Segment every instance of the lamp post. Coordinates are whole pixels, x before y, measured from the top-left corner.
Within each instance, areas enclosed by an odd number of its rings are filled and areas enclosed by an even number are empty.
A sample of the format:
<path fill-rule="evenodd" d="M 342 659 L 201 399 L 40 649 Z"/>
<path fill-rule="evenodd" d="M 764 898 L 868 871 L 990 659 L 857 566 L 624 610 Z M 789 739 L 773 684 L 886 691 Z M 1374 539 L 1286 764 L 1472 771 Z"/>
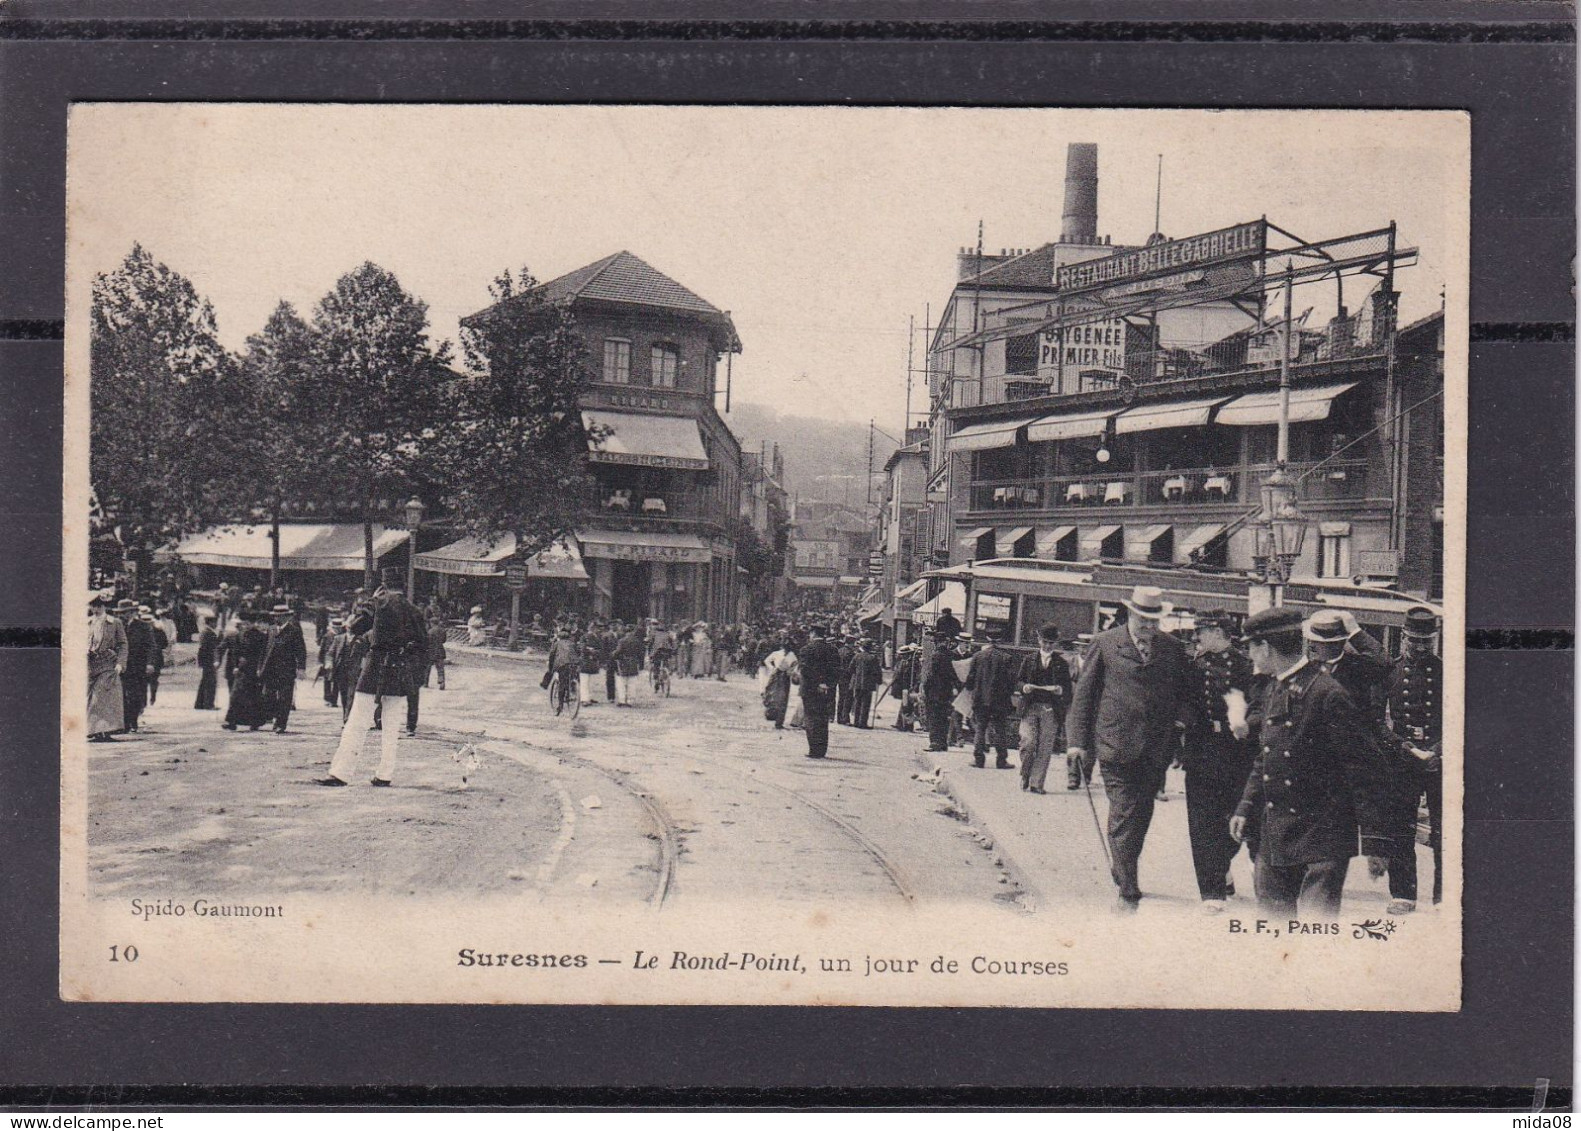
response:
<path fill-rule="evenodd" d="M 425 508 L 423 503 L 415 496 L 405 504 L 405 518 L 409 536 L 407 582 L 407 599 L 415 603 L 415 559 L 417 551 L 417 534 Z"/>
<path fill-rule="evenodd" d="M 1259 578 L 1268 584 L 1270 603 L 1275 606 L 1282 604 L 1283 589 L 1290 579 L 1304 543 L 1307 521 L 1298 506 L 1295 482 L 1286 471 L 1289 448 L 1290 348 L 1292 332 L 1293 276 L 1291 265 L 1287 260 L 1284 283 L 1284 320 L 1281 355 L 1275 468 L 1260 487 L 1261 512 L 1254 525 L 1254 558 Z"/>

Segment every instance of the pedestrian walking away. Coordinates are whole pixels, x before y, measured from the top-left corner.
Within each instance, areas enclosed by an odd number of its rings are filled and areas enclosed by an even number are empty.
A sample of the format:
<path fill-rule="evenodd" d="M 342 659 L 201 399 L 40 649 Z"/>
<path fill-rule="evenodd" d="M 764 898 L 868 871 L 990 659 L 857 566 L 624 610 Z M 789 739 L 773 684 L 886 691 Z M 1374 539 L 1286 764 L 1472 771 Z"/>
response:
<path fill-rule="evenodd" d="M 1049 622 L 1038 630 L 1038 654 L 1023 657 L 1015 678 L 1021 700 L 1020 742 L 1021 786 L 1024 791 L 1044 794 L 1047 772 L 1054 753 L 1064 747 L 1064 716 L 1071 699 L 1072 681 L 1068 665 L 1056 650 L 1059 639 L 1059 627 Z"/>
<path fill-rule="evenodd" d="M 922 687 L 922 696 L 929 736 L 928 752 L 947 752 L 955 697 L 961 689 L 961 682 L 955 668 L 955 654 L 951 638 L 935 631 L 933 651 L 926 664 Z"/>
<path fill-rule="evenodd" d="M 213 613 L 203 616 L 198 636 L 196 663 L 199 674 L 199 682 L 194 705 L 195 710 L 216 710 L 217 668 L 219 653 L 219 637 L 216 627 L 217 618 Z"/>
<path fill-rule="evenodd" d="M 364 739 L 372 724 L 375 708 L 391 700 L 408 696 L 413 678 L 412 659 L 426 644 L 426 627 L 420 613 L 400 590 L 402 571 L 392 567 L 381 572 L 382 585 L 375 591 L 372 601 L 355 611 L 348 626 L 353 634 L 368 636 L 368 651 L 327 777 L 317 780 L 323 786 L 346 786 L 351 780 Z M 397 757 L 398 734 L 394 725 L 386 725 L 381 732 L 381 758 L 371 784 L 388 787 L 393 780 Z"/>
<path fill-rule="evenodd" d="M 1392 780 L 1378 731 L 1364 717 L 1334 677 L 1304 655 L 1302 617 L 1295 611 L 1276 607 L 1254 615 L 1245 622 L 1245 640 L 1256 672 L 1271 679 L 1263 698 L 1255 763 L 1231 823 L 1231 835 L 1244 841 L 1251 820 L 1260 819 L 1254 876 L 1259 909 L 1280 918 L 1333 918 L 1338 915 L 1349 862 L 1360 846 L 1363 855 L 1391 857 Z"/>
<path fill-rule="evenodd" d="M 871 729 L 871 718 L 874 693 L 882 683 L 882 666 L 875 641 L 866 641 L 856 651 L 852 661 L 850 679 L 852 724 L 859 729 Z"/>
<path fill-rule="evenodd" d="M 973 765 L 980 768 L 985 766 L 987 749 L 992 744 L 996 755 L 996 768 L 1011 769 L 1008 753 L 1008 731 L 1015 690 L 1017 659 L 1011 652 L 997 646 L 1003 631 L 997 626 L 989 626 L 985 631 L 988 645 L 972 657 L 964 685 L 970 693 L 974 726 Z"/>
<path fill-rule="evenodd" d="M 1126 622 L 1097 635 L 1083 664 L 1067 720 L 1070 757 L 1080 762 L 1083 773 L 1090 774 L 1095 763 L 1101 770 L 1109 808 L 1107 828 L 1114 878 L 1122 910 L 1134 910 L 1142 897 L 1137 867 L 1166 769 L 1179 753 L 1181 728 L 1192 710 L 1193 670 L 1181 644 L 1158 629 L 1166 610 L 1160 588 L 1139 585 L 1125 602 Z"/>

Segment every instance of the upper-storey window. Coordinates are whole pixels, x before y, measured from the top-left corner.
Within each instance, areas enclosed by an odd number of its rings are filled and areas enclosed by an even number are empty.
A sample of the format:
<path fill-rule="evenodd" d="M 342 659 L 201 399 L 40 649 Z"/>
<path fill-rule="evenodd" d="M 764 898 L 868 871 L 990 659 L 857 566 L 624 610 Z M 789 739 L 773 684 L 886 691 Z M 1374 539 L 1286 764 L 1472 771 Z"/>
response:
<path fill-rule="evenodd" d="M 604 339 L 603 348 L 603 381 L 610 383 L 628 384 L 630 379 L 631 343 L 627 339 Z"/>
<path fill-rule="evenodd" d="M 657 344 L 652 347 L 651 358 L 651 383 L 653 387 L 676 388 L 679 365 L 679 351 L 675 346 L 667 344 Z"/>

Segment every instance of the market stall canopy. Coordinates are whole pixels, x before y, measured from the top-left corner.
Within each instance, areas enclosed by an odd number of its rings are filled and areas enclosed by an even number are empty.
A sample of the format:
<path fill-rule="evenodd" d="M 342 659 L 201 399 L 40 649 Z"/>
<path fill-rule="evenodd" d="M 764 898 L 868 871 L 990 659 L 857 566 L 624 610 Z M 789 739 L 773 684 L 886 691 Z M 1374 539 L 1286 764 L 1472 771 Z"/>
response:
<path fill-rule="evenodd" d="M 596 530 L 577 533 L 583 557 L 633 561 L 657 561 L 677 563 L 708 563 L 712 557 L 709 545 L 698 535 L 662 532 L 641 532 Z"/>
<path fill-rule="evenodd" d="M 364 565 L 364 532 L 361 524 L 282 524 L 280 528 L 280 569 L 287 570 L 363 571 Z M 271 568 L 271 529 L 267 523 L 228 525 L 211 528 L 182 540 L 174 549 L 157 552 L 156 560 L 168 560 L 175 555 L 188 564 L 263 569 Z M 375 561 L 408 541 L 409 533 L 401 529 L 387 529 L 381 524 L 373 524 L 373 553 Z"/>
<path fill-rule="evenodd" d="M 1129 409 L 1118 416 L 1115 425 L 1116 434 L 1121 434 L 1172 428 L 1199 427 L 1208 424 L 1213 409 L 1226 401 L 1226 397 L 1213 398 L 1144 406 Z"/>
<path fill-rule="evenodd" d="M 1218 424 L 1245 426 L 1268 425 L 1277 424 L 1279 419 L 1279 391 L 1269 391 L 1242 395 L 1219 410 L 1217 420 Z M 1333 399 L 1355 387 L 1356 382 L 1343 384 L 1290 390 L 1289 422 L 1294 423 L 1318 421 L 1328 418 Z"/>
<path fill-rule="evenodd" d="M 948 451 L 955 452 L 985 450 L 1013 446 L 1019 429 L 1030 423 L 1033 418 L 1029 417 L 1006 421 L 998 421 L 964 427 L 953 433 L 948 440 Z"/>
<path fill-rule="evenodd" d="M 912 617 L 914 621 L 932 625 L 945 608 L 949 608 L 960 620 L 964 615 L 966 604 L 966 593 L 964 585 L 958 582 L 947 582 L 939 594 L 925 602 L 912 612 Z"/>
<path fill-rule="evenodd" d="M 1028 426 L 1028 438 L 1030 442 L 1036 442 L 1096 437 L 1104 434 L 1109 419 L 1120 410 L 1113 408 L 1081 413 L 1045 416 L 1037 419 Z"/>
<path fill-rule="evenodd" d="M 600 442 L 590 441 L 590 459 L 595 462 L 693 470 L 707 470 L 709 463 L 697 421 L 693 418 L 616 412 L 598 410 L 582 412 L 584 427 L 590 429 L 602 425 L 613 430 Z"/>

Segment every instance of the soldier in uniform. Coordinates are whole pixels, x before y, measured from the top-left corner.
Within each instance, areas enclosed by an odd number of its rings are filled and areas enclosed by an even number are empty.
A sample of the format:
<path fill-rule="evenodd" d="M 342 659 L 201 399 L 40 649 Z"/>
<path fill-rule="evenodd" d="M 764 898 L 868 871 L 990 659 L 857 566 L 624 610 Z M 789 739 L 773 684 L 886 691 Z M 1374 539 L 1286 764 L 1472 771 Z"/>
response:
<path fill-rule="evenodd" d="M 1425 793 L 1429 817 L 1429 840 L 1434 860 L 1433 903 L 1441 900 L 1442 775 L 1441 766 L 1442 718 L 1442 661 L 1432 650 L 1439 624 L 1433 610 L 1419 605 L 1406 611 L 1404 651 L 1391 667 L 1387 687 L 1387 723 L 1398 746 L 1395 759 L 1398 806 L 1395 854 L 1386 860 L 1391 900 L 1387 910 L 1391 915 L 1413 912 L 1417 897 L 1416 827 L 1419 802 Z"/>
<path fill-rule="evenodd" d="M 821 759 L 827 756 L 829 720 L 835 705 L 835 688 L 840 679 L 840 652 L 825 639 L 824 629 L 815 623 L 807 628 L 808 642 L 797 652 L 804 717 L 804 728 L 808 743 L 808 758 Z"/>
<path fill-rule="evenodd" d="M 1260 818 L 1254 879 L 1260 908 L 1279 917 L 1332 918 L 1338 915 L 1349 860 L 1360 850 L 1367 855 L 1392 853 L 1388 800 L 1392 784 L 1389 763 L 1376 730 L 1365 722 L 1348 694 L 1325 668 L 1304 656 L 1303 635 L 1312 640 L 1311 625 L 1304 630 L 1299 612 L 1273 607 L 1247 619 L 1244 636 L 1255 671 L 1271 680 L 1264 693 L 1253 768 L 1229 829 L 1237 842 L 1245 839 L 1249 822 Z"/>
<path fill-rule="evenodd" d="M 413 675 L 412 659 L 425 645 L 425 625 L 421 614 L 400 589 L 403 579 L 400 568 L 382 570 L 382 582 L 371 602 L 355 611 L 347 628 L 354 636 L 366 633 L 368 651 L 328 775 L 316 783 L 327 787 L 348 785 L 365 735 L 370 728 L 376 707 L 382 707 L 384 701 L 408 696 Z M 381 732 L 381 759 L 371 785 L 390 786 L 396 761 L 398 732 L 393 723 Z"/>
<path fill-rule="evenodd" d="M 1250 659 L 1230 642 L 1233 620 L 1220 609 L 1196 616 L 1197 647 L 1192 661 L 1200 679 L 1198 709 L 1187 731 L 1182 761 L 1185 770 L 1188 830 L 1196 878 L 1205 914 L 1220 914 L 1234 888 L 1227 873 L 1240 844 L 1229 835 L 1229 822 L 1242 796 L 1255 754 L 1249 736 L 1246 710 L 1255 677 Z"/>

